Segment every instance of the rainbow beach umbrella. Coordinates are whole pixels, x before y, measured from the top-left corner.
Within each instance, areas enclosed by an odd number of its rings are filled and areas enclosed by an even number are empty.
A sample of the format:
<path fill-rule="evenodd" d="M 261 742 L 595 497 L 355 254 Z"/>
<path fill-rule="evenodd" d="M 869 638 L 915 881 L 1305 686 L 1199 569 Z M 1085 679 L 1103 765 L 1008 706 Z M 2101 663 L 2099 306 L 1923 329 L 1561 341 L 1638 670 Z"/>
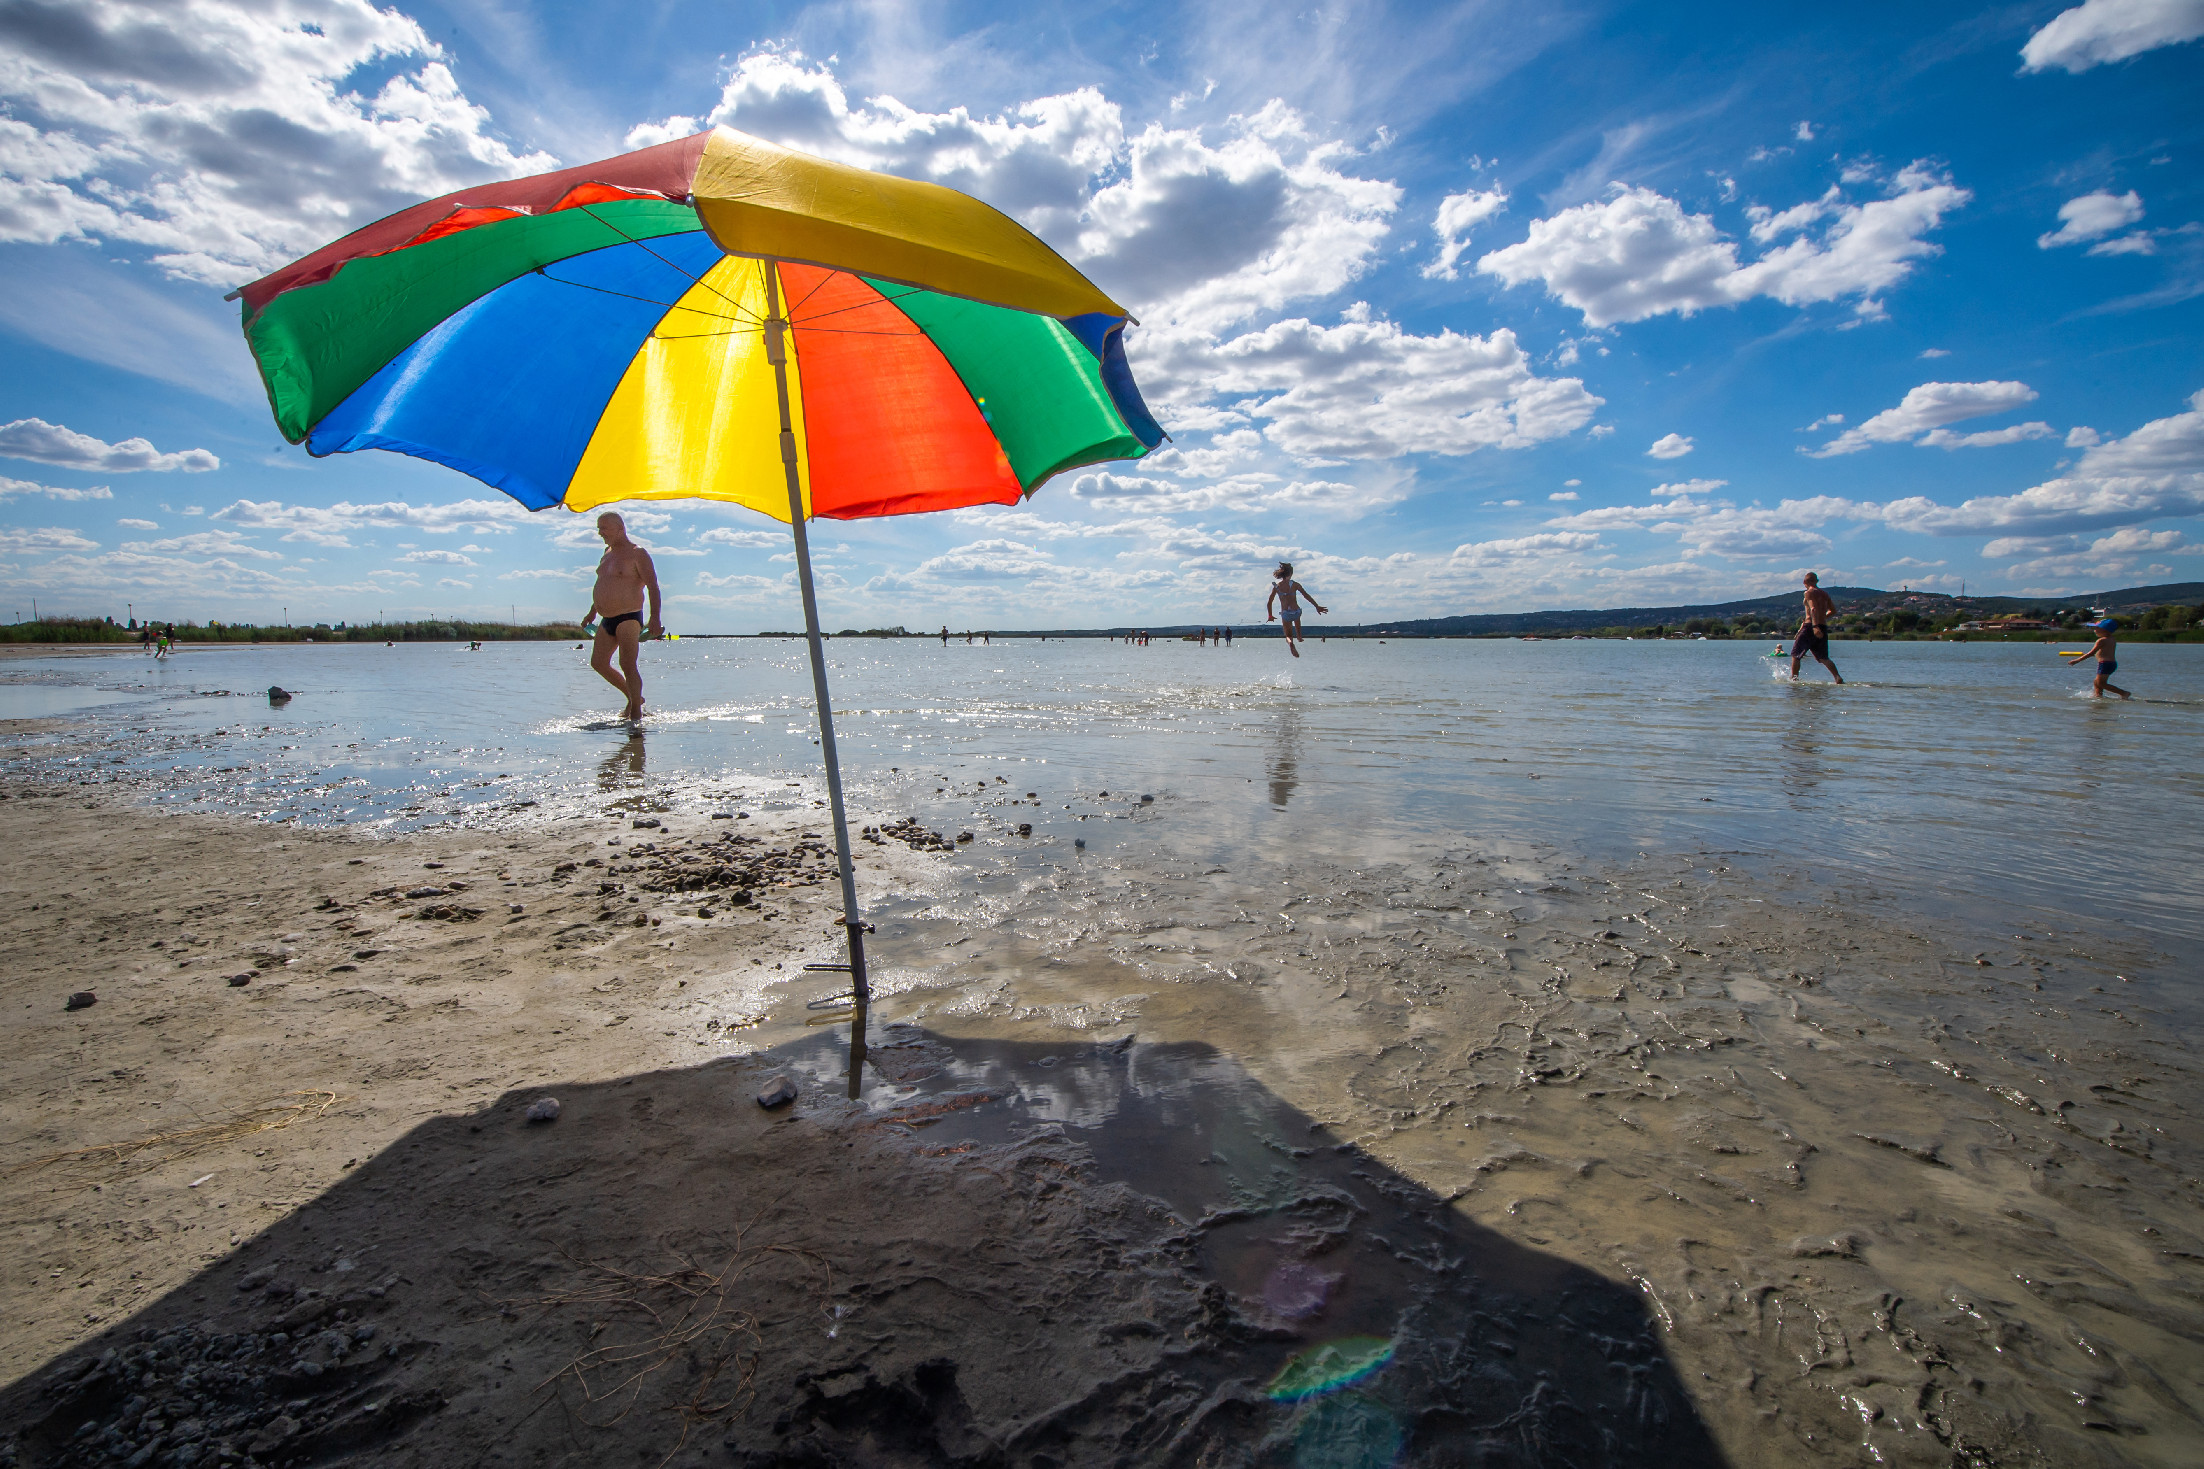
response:
<path fill-rule="evenodd" d="M 388 216 L 240 289 L 244 331 L 283 434 L 316 455 L 380 448 L 439 462 L 496 487 L 531 509 L 584 511 L 619 500 L 698 499 L 741 504 L 792 526 L 841 879 L 855 1010 L 850 1091 L 857 1092 L 869 991 L 805 523 L 1017 502 L 1065 469 L 1144 455 L 1164 437 L 1139 396 L 1121 342 L 1130 315 L 1021 225 L 974 198 L 937 185 L 856 170 L 723 128 L 588 165 L 454 192 Z"/>

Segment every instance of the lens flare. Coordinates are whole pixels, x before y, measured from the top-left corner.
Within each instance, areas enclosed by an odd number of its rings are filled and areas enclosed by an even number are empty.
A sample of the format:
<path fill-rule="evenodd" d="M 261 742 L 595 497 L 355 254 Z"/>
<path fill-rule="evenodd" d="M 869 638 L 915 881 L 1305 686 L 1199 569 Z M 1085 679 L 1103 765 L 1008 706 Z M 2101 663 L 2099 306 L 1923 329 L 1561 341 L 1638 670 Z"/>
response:
<path fill-rule="evenodd" d="M 1273 1401 L 1296 1402 L 1331 1393 L 1368 1379 L 1391 1360 L 1395 1349 L 1390 1341 L 1374 1337 L 1359 1336 L 1336 1339 L 1303 1352 L 1288 1361 L 1265 1391 Z"/>

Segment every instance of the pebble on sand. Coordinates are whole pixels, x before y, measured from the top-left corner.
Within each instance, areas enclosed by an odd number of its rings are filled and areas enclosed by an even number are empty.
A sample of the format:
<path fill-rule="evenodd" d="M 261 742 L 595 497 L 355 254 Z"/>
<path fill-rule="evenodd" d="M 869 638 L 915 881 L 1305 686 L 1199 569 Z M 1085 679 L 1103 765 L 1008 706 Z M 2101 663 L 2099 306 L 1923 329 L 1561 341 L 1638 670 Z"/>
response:
<path fill-rule="evenodd" d="M 252 981 L 253 976 L 248 973 L 241 973 L 228 976 L 227 982 L 230 987 L 243 987 L 249 985 Z"/>
<path fill-rule="evenodd" d="M 557 1120 L 562 1110 L 561 1103 L 555 1097 L 545 1096 L 537 1099 L 530 1104 L 523 1115 L 529 1123 L 548 1123 Z"/>
<path fill-rule="evenodd" d="M 96 993 L 90 991 L 78 991 L 69 995 L 65 1003 L 65 1010 L 72 1011 L 87 1008 L 97 1003 Z"/>
<path fill-rule="evenodd" d="M 771 1109 L 792 1103 L 797 1097 L 797 1089 L 793 1081 L 785 1074 L 772 1078 L 758 1094 L 756 1100 L 761 1107 Z"/>

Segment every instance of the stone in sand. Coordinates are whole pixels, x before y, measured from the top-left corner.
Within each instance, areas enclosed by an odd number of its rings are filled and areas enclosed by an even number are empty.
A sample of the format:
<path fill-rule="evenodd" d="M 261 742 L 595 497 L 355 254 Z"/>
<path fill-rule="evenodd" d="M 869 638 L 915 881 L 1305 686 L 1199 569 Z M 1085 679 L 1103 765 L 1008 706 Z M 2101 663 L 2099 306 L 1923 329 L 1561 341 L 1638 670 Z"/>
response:
<path fill-rule="evenodd" d="M 299 1421 L 287 1415 L 280 1415 L 266 1424 L 246 1446 L 249 1453 L 256 1455 L 265 1455 L 281 1447 L 300 1431 Z"/>
<path fill-rule="evenodd" d="M 243 987 L 251 983 L 253 976 L 248 973 L 240 973 L 229 976 L 227 982 L 230 987 Z"/>
<path fill-rule="evenodd" d="M 792 1103 L 797 1098 L 797 1089 L 793 1081 L 785 1074 L 771 1079 L 757 1095 L 756 1101 L 762 1108 L 773 1109 Z"/>
<path fill-rule="evenodd" d="M 557 1120 L 562 1110 L 561 1103 L 554 1097 L 545 1096 L 537 1099 L 529 1105 L 524 1114 L 525 1119 L 531 1123 L 548 1123 Z"/>
<path fill-rule="evenodd" d="M 97 1003 L 96 993 L 89 991 L 79 991 L 69 995 L 65 1003 L 65 1010 L 72 1011 L 87 1008 Z"/>

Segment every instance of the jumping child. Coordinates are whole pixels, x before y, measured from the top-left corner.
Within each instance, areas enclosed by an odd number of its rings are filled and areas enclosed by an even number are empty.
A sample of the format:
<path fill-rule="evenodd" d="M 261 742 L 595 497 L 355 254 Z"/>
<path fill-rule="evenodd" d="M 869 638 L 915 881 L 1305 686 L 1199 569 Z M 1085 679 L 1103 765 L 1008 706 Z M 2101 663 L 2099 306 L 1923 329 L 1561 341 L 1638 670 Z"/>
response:
<path fill-rule="evenodd" d="M 1281 561 L 1274 575 L 1274 582 L 1266 602 L 1266 621 L 1280 621 L 1291 655 L 1297 658 L 1301 656 L 1296 643 L 1305 640 L 1301 627 L 1302 610 L 1296 598 L 1304 595 L 1320 614 L 1328 613 L 1328 609 L 1316 601 L 1313 595 L 1293 578 L 1293 568 L 1290 562 Z"/>

